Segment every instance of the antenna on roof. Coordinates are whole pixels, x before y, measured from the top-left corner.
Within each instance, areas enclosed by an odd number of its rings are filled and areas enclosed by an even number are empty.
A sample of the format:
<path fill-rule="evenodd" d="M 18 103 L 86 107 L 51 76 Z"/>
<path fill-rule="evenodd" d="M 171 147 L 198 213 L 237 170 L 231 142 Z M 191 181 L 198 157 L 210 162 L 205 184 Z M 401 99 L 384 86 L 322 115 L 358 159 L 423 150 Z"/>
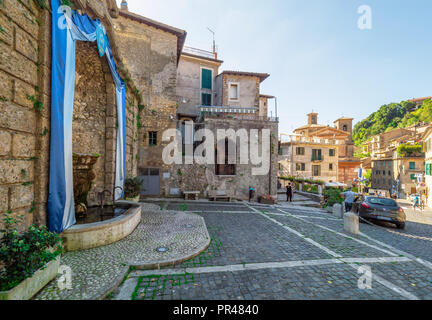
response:
<path fill-rule="evenodd" d="M 212 50 L 215 55 L 216 55 L 216 51 L 215 36 L 215 32 L 209 28 L 207 27 L 208 30 L 212 33 L 213 37 L 213 45 Z"/>

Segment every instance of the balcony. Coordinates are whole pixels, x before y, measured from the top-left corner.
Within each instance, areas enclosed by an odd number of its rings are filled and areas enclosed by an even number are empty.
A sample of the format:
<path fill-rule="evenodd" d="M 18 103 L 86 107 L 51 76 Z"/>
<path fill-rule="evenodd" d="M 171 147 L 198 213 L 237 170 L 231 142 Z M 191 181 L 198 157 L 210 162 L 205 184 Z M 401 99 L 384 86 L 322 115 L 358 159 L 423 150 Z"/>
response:
<path fill-rule="evenodd" d="M 324 156 L 322 155 L 312 155 L 311 161 L 314 162 L 320 162 L 324 161 Z"/>
<path fill-rule="evenodd" d="M 286 141 L 289 142 L 294 142 L 307 144 L 311 144 L 330 145 L 339 145 L 343 143 L 343 142 L 333 139 L 325 139 L 314 137 L 307 137 L 295 135 L 291 135 L 290 137 L 290 141 Z"/>
<path fill-rule="evenodd" d="M 277 122 L 280 120 L 276 117 L 259 116 L 259 109 L 256 107 L 241 107 L 219 106 L 200 106 L 200 112 L 202 117 L 208 118 L 212 118 L 233 119 L 233 118 L 243 120 L 257 120 L 264 121 Z"/>
<path fill-rule="evenodd" d="M 193 55 L 211 59 L 216 59 L 216 54 L 212 52 L 204 50 L 186 46 L 184 46 L 182 52 Z"/>

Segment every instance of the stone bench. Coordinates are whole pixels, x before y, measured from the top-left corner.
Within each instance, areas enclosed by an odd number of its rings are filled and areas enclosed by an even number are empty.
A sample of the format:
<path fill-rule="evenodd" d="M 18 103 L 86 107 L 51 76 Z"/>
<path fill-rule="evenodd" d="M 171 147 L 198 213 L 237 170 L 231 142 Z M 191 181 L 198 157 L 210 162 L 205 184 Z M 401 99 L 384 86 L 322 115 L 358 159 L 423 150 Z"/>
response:
<path fill-rule="evenodd" d="M 198 200 L 199 198 L 200 191 L 185 191 L 183 192 L 185 199 L 185 200 L 189 200 L 189 197 L 192 196 L 193 196 L 193 200 Z"/>
<path fill-rule="evenodd" d="M 233 196 L 228 194 L 226 191 L 222 190 L 213 190 L 208 192 L 208 198 L 212 201 L 216 201 L 221 199 L 225 199 L 229 202 L 231 202 L 233 198 Z"/>

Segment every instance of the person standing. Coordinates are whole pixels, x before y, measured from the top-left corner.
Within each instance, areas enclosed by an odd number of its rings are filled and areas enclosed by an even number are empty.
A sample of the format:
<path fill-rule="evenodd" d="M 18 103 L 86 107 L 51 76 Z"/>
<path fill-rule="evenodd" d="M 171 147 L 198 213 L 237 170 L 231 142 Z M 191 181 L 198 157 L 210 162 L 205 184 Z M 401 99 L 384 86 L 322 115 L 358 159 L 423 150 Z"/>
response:
<path fill-rule="evenodd" d="M 292 202 L 293 194 L 293 192 L 292 183 L 288 183 L 287 187 L 286 188 L 287 202 Z"/>
<path fill-rule="evenodd" d="M 345 210 L 346 212 L 350 212 L 352 208 L 353 203 L 356 196 L 358 196 L 358 194 L 354 192 L 353 192 L 351 188 L 349 188 L 348 191 L 341 193 L 345 198 Z"/>

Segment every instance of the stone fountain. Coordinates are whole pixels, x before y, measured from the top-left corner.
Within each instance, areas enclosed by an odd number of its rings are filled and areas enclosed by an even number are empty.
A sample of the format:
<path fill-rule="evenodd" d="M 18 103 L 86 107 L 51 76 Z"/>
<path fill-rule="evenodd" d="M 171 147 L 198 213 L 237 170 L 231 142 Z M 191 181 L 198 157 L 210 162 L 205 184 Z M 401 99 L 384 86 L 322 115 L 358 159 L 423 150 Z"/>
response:
<path fill-rule="evenodd" d="M 73 166 L 74 196 L 76 211 L 76 215 L 82 215 L 86 213 L 88 204 L 87 201 L 88 195 L 91 189 L 93 182 L 96 178 L 96 174 L 93 170 L 93 168 L 100 156 L 96 154 L 89 154 L 73 153 Z"/>

